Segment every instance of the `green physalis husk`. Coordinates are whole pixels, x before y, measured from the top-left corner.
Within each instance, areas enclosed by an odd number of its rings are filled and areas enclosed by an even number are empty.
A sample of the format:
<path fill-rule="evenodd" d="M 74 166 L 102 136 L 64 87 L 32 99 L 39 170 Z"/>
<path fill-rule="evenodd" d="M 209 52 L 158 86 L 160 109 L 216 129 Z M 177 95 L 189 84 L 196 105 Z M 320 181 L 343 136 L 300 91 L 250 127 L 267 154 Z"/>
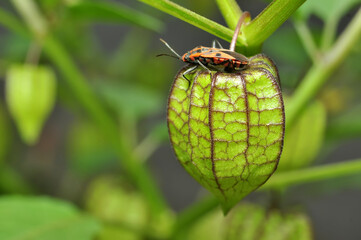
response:
<path fill-rule="evenodd" d="M 212 71 L 212 74 L 200 67 L 191 75 L 187 75 L 190 83 L 182 76 L 187 67 L 180 70 L 175 79 L 170 93 L 168 105 L 168 125 L 170 137 L 176 156 L 185 169 L 203 186 L 213 193 L 220 200 L 224 213 L 228 212 L 237 202 L 266 182 L 276 169 L 282 150 L 284 134 L 284 109 L 277 68 L 271 60 L 262 53 L 251 58 L 248 67 L 240 72 L 230 73 L 224 73 Z"/>
<path fill-rule="evenodd" d="M 52 69 L 48 67 L 24 64 L 22 65 L 13 65 L 8 69 L 6 79 L 6 89 L 5 89 L 7 104 L 10 112 L 15 121 L 21 136 L 24 142 L 30 145 L 35 144 L 38 140 L 40 134 L 45 121 L 52 110 L 54 106 L 56 98 L 56 80 L 55 75 Z"/>

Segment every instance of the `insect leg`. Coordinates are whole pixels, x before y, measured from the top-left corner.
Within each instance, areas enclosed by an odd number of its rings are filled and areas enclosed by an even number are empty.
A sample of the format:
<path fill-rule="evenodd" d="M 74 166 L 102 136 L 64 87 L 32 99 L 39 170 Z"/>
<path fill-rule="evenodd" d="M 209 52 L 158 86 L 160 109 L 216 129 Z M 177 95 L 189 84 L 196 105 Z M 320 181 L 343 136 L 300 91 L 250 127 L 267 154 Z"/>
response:
<path fill-rule="evenodd" d="M 186 77 L 186 73 L 187 74 L 195 70 L 198 66 L 196 65 L 194 66 L 193 66 L 189 68 L 185 71 L 184 71 L 182 75 L 184 79 L 186 79 L 188 82 L 188 89 L 191 83 L 191 81 Z"/>
<path fill-rule="evenodd" d="M 212 44 L 212 48 L 216 48 L 216 44 L 218 44 L 218 45 L 222 50 L 223 48 L 221 44 L 220 44 L 218 40 L 213 40 Z"/>
<path fill-rule="evenodd" d="M 197 59 L 197 63 L 201 66 L 206 70 L 208 71 L 211 76 L 212 76 L 212 74 L 210 70 L 203 64 L 198 60 Z"/>

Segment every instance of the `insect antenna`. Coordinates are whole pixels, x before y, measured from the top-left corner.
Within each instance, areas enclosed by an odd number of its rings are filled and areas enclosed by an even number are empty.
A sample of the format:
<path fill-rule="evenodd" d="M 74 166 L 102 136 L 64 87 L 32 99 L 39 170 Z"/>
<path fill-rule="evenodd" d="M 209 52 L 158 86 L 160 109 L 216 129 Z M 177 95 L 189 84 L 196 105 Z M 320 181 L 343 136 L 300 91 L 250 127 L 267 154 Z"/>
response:
<path fill-rule="evenodd" d="M 182 59 L 180 55 L 168 45 L 168 43 L 162 39 L 160 39 L 172 52 L 172 53 L 176 55 L 178 59 Z M 172 55 L 167 55 L 170 56 Z M 162 55 L 161 53 L 160 55 Z"/>
<path fill-rule="evenodd" d="M 163 56 L 174 57 L 172 58 L 180 59 L 176 56 L 175 56 L 167 54 L 160 54 L 156 55 L 156 57 Z"/>

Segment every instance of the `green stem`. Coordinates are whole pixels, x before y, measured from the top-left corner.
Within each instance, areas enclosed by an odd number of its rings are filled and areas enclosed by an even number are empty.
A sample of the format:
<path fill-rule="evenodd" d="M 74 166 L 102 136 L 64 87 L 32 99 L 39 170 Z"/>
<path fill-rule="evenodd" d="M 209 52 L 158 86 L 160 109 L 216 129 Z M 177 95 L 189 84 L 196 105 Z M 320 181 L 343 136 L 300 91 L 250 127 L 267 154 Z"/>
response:
<path fill-rule="evenodd" d="M 216 2 L 227 24 L 230 29 L 235 29 L 238 21 L 242 13 L 242 11 L 239 6 L 235 0 L 216 0 Z"/>
<path fill-rule="evenodd" d="M 271 4 L 248 25 L 244 27 L 242 34 L 240 34 L 237 40 L 237 45 L 243 47 L 242 50 L 246 54 L 251 55 L 260 51 L 262 43 L 284 22 L 296 11 L 298 7 L 302 5 L 307 0 L 274 0 Z M 180 19 L 193 25 L 229 42 L 231 41 L 233 34 L 232 30 L 180 6 L 168 0 L 138 0 Z M 229 0 L 223 10 L 221 9 L 222 13 L 228 14 L 231 10 L 229 8 L 232 4 L 230 0 Z M 231 20 L 232 15 L 236 15 L 233 13 L 226 19 L 228 24 L 228 20 L 233 25 L 233 21 L 237 22 L 238 18 Z M 220 4 L 225 1 L 219 0 Z"/>
<path fill-rule="evenodd" d="M 282 188 L 287 187 L 292 185 L 301 184 L 323 180 L 342 177 L 354 174 L 361 174 L 361 159 L 357 159 L 355 160 L 347 161 L 339 163 L 313 167 L 311 168 L 295 170 L 276 174 L 269 179 L 268 182 L 261 187 L 262 190 L 269 189 Z"/>
<path fill-rule="evenodd" d="M 307 53 L 315 65 L 319 61 L 320 57 L 320 54 L 318 49 L 314 41 L 312 34 L 305 21 L 299 20 L 294 20 L 293 23 L 297 33 Z"/>
<path fill-rule="evenodd" d="M 296 11 L 306 0 L 275 0 L 270 4 L 252 21 L 248 25 L 244 27 L 243 32 L 246 39 L 248 48 L 258 49 L 267 38 L 275 31 Z"/>
<path fill-rule="evenodd" d="M 325 20 L 325 25 L 323 30 L 321 44 L 321 49 L 322 51 L 326 51 L 331 47 L 336 35 L 336 32 L 339 19 L 334 17 L 331 17 L 333 18 L 329 18 L 326 22 Z"/>
<path fill-rule="evenodd" d="M 41 37 L 45 35 L 47 31 L 47 23 L 45 19 L 43 18 L 36 5 L 33 1 L 13 0 L 12 1 L 13 5 L 16 7 L 21 14 L 27 24 L 33 33 L 35 33 L 36 37 Z"/>
<path fill-rule="evenodd" d="M 296 90 L 291 100 L 286 109 L 286 130 L 290 127 L 310 100 L 313 98 L 321 87 L 331 75 L 345 59 L 359 39 L 361 34 L 361 8 L 360 8 L 353 19 L 329 52 L 323 56 L 322 60 L 311 68 L 304 78 L 300 85 Z"/>
<path fill-rule="evenodd" d="M 340 163 L 330 164 L 323 166 L 319 166 L 279 173 L 271 177 L 260 189 L 261 190 L 278 189 L 288 187 L 294 185 L 330 179 L 338 178 L 361 173 L 361 159 L 357 159 L 355 160 L 347 161 Z M 185 210 L 179 215 L 177 224 L 174 230 L 176 232 L 182 227 L 183 232 L 186 227 L 190 226 L 196 222 L 205 215 L 219 206 L 219 201 L 213 196 L 211 196 L 197 203 Z"/>
<path fill-rule="evenodd" d="M 120 137 L 118 133 L 118 126 L 105 110 L 89 86 L 86 79 L 78 69 L 63 46 L 54 38 L 52 36 L 48 35 L 43 42 L 44 51 L 58 68 L 82 106 L 94 120 L 102 129 L 117 152 L 123 167 L 133 180 L 139 189 L 147 199 L 150 205 L 153 214 L 160 214 L 165 210 L 166 206 L 165 202 L 154 181 L 147 169 L 135 157 L 132 153 L 125 140 Z M 19 28 L 11 29 L 27 37 L 31 37 L 28 32 L 21 27 L 19 32 Z M 12 23 L 17 22 L 13 16 L 11 20 Z M 4 19 L 9 19 L 10 15 L 6 14 Z M 1 15 L 4 11 L 0 11 L 0 20 L 3 19 Z M 14 26 L 20 25 L 19 23 Z M 7 26 L 12 26 L 12 24 Z"/>
<path fill-rule="evenodd" d="M 208 32 L 213 35 L 230 42 L 232 38 L 233 34 L 232 30 L 221 25 L 200 15 L 199 15 L 194 12 L 180 6 L 170 1 L 166 0 L 139 0 L 162 11 L 182 20 L 191 24 L 199 28 Z"/>

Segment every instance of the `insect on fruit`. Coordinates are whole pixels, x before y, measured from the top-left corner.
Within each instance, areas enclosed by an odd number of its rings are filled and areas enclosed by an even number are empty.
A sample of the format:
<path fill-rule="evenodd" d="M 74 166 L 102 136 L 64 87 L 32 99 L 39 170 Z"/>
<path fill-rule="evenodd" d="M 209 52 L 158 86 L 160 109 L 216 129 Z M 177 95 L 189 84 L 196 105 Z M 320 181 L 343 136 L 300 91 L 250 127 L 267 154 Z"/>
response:
<path fill-rule="evenodd" d="M 230 49 L 224 49 L 218 41 L 213 41 L 212 47 L 198 46 L 181 56 L 174 50 L 169 46 L 169 44 L 162 39 L 160 39 L 176 56 L 172 56 L 167 54 L 161 54 L 157 56 L 169 56 L 177 58 L 187 63 L 194 64 L 194 66 L 188 69 L 183 73 L 183 77 L 188 80 L 185 75 L 195 70 L 199 66 L 201 66 L 209 72 L 211 71 L 206 67 L 209 67 L 215 70 L 222 72 L 231 72 L 241 70 L 245 68 L 249 64 L 249 59 L 243 55 L 234 51 L 236 42 L 240 29 L 240 28 L 246 17 L 249 17 L 249 13 L 245 12 L 240 19 L 236 27 L 232 41 L 230 45 Z M 216 48 L 216 44 L 217 42 L 220 48 Z"/>
<path fill-rule="evenodd" d="M 277 67 L 271 59 L 262 53 L 247 58 L 234 52 L 234 48 L 240 26 L 238 25 L 235 32 L 230 49 L 198 47 L 178 58 L 191 64 L 182 68 L 177 74 L 173 82 L 168 99 L 167 110 L 167 119 L 170 141 L 177 159 L 189 174 L 204 187 L 214 194 L 219 201 L 225 214 L 236 204 L 247 195 L 258 188 L 267 181 L 276 170 L 282 150 L 283 144 L 285 121 L 284 109 L 282 95 Z M 189 69 L 195 70 L 189 80 L 184 77 Z M 210 72 L 213 67 L 220 70 Z M 199 66 L 204 68 L 194 69 Z"/>

